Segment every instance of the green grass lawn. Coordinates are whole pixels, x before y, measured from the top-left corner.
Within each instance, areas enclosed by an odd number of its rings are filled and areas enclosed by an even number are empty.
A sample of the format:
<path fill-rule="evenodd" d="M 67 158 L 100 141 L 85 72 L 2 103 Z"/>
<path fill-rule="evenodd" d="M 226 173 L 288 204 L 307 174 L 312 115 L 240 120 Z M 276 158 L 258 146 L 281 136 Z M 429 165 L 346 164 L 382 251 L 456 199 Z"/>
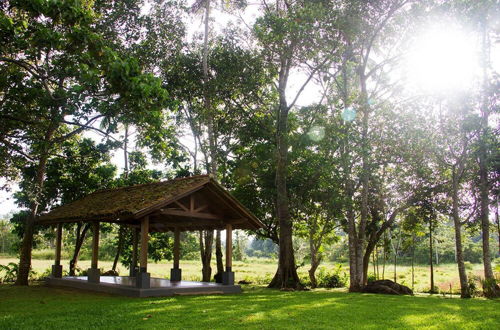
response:
<path fill-rule="evenodd" d="M 363 294 L 354 294 L 333 290 L 317 290 L 301 292 L 285 292 L 253 286 L 244 287 L 244 293 L 234 295 L 180 296 L 164 298 L 130 298 L 58 288 L 50 288 L 39 285 L 28 287 L 16 287 L 9 285 L 0 285 L 0 329 L 21 329 L 106 328 L 124 329 L 137 328 L 201 328 L 220 329 L 242 327 L 256 329 L 306 329 L 329 328 L 369 329 L 382 328 L 409 328 L 424 327 L 440 329 L 498 329 L 500 322 L 500 301 L 477 299 L 465 300 L 423 296 L 394 296 Z"/>

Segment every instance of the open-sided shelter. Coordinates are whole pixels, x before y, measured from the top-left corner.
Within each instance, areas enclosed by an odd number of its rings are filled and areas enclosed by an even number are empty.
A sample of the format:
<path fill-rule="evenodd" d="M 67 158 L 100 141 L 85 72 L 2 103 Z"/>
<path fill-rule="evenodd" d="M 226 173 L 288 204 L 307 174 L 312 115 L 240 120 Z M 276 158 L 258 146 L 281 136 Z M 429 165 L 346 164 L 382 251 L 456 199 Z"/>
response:
<path fill-rule="evenodd" d="M 185 292 L 240 292 L 240 287 L 234 284 L 234 273 L 232 269 L 232 229 L 256 230 L 264 226 L 257 218 L 209 175 L 201 175 L 167 181 L 98 191 L 73 202 L 61 206 L 38 217 L 37 223 L 47 225 L 57 225 L 57 239 L 55 263 L 52 268 L 52 275 L 48 279 L 48 285 L 61 285 L 136 296 L 145 296 L 168 295 Z M 182 272 L 179 265 L 180 247 L 180 232 L 185 231 L 216 230 L 226 230 L 226 268 L 222 278 L 222 284 L 191 282 L 182 281 Z M 99 240 L 99 229 L 101 221 L 115 223 L 133 228 L 133 247 L 132 264 L 129 277 L 102 277 L 98 268 Z M 88 277 L 62 277 L 61 252 L 63 223 L 90 222 L 93 228 L 91 268 L 87 271 Z M 170 280 L 151 278 L 147 270 L 149 233 L 172 231 L 174 235 L 173 267 L 170 273 Z"/>

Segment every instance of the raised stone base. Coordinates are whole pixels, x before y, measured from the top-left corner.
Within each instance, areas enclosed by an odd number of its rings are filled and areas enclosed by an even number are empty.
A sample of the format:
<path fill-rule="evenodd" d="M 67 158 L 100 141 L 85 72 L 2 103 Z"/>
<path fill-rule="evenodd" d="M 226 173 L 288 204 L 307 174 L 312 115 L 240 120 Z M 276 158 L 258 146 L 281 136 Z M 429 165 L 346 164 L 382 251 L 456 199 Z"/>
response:
<path fill-rule="evenodd" d="M 51 276 L 55 278 L 62 278 L 62 269 L 63 269 L 62 265 L 52 265 L 52 269 Z"/>
<path fill-rule="evenodd" d="M 88 282 L 93 283 L 99 283 L 100 281 L 100 269 L 96 268 L 89 268 L 87 271 Z"/>
<path fill-rule="evenodd" d="M 181 281 L 182 275 L 182 269 L 178 268 L 172 268 L 171 271 L 170 277 L 170 281 Z"/>
<path fill-rule="evenodd" d="M 150 273 L 144 272 L 138 272 L 136 275 L 136 287 L 138 288 L 145 289 L 149 289 L 150 287 Z"/>
<path fill-rule="evenodd" d="M 225 285 L 234 285 L 234 283 L 235 273 L 230 271 L 226 271 L 222 273 L 222 284 Z"/>
<path fill-rule="evenodd" d="M 242 292 L 240 285 L 224 285 L 211 282 L 192 282 L 188 281 L 172 282 L 166 279 L 154 278 L 152 276 L 149 289 L 136 288 L 136 277 L 104 276 L 100 276 L 100 283 L 89 283 L 86 277 L 82 276 L 80 277 L 67 277 L 59 278 L 47 277 L 46 281 L 49 286 L 62 287 L 67 287 L 106 293 L 123 295 L 133 297 L 152 297 L 181 295 L 204 294 L 233 294 Z"/>

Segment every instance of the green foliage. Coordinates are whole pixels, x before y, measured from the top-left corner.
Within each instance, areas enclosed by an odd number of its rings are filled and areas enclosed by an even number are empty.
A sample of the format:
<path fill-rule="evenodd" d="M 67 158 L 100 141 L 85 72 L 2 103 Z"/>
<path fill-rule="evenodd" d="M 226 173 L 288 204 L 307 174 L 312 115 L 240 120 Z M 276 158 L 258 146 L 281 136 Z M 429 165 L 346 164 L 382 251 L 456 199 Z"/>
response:
<path fill-rule="evenodd" d="M 7 265 L 0 265 L 0 273 L 3 273 L 3 275 L 0 279 L 1 279 L 1 282 L 14 282 L 17 276 L 18 269 L 18 265 L 15 263 L 10 263 Z"/>
<path fill-rule="evenodd" d="M 500 289 L 496 279 L 492 278 L 493 279 L 482 279 L 481 282 L 484 296 L 488 298 L 495 298 L 499 297 L 500 293 Z"/>
<path fill-rule="evenodd" d="M 19 264 L 11 262 L 6 265 L 1 265 L 0 263 L 0 283 L 6 283 L 13 282 L 16 280 L 19 268 Z M 37 274 L 32 270 L 30 270 L 29 275 L 30 279 L 34 279 L 34 276 Z"/>
<path fill-rule="evenodd" d="M 324 267 L 320 267 L 317 276 L 318 287 L 329 288 L 339 288 L 347 286 L 348 280 L 348 276 L 345 271 L 342 270 L 342 265 L 338 264 L 338 265 L 334 267 L 330 272 Z"/>

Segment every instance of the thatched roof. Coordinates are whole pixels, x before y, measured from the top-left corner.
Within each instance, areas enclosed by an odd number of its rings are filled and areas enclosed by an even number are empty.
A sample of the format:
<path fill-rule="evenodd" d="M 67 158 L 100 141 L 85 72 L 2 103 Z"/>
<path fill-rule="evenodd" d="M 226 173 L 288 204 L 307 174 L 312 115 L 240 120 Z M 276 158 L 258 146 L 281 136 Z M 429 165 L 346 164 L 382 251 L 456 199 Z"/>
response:
<path fill-rule="evenodd" d="M 171 230 L 175 227 L 181 227 L 181 230 L 214 229 L 222 228 L 229 223 L 233 224 L 234 228 L 255 229 L 263 227 L 262 223 L 227 191 L 212 178 L 206 175 L 196 176 L 146 184 L 97 191 L 80 199 L 56 208 L 45 214 L 40 215 L 37 221 L 41 224 L 51 224 L 63 222 L 92 221 L 101 221 L 122 223 L 137 225 L 143 216 L 150 216 L 151 226 L 151 231 L 162 231 Z"/>

